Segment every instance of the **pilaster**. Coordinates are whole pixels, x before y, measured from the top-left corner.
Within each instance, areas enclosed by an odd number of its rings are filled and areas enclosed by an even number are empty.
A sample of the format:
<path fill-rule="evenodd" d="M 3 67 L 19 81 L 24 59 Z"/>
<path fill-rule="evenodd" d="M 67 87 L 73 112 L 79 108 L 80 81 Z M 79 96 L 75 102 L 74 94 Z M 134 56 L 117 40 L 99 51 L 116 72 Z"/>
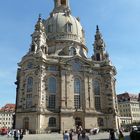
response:
<path fill-rule="evenodd" d="M 66 108 L 67 104 L 67 100 L 66 89 L 66 72 L 63 70 L 61 70 L 61 108 Z"/>

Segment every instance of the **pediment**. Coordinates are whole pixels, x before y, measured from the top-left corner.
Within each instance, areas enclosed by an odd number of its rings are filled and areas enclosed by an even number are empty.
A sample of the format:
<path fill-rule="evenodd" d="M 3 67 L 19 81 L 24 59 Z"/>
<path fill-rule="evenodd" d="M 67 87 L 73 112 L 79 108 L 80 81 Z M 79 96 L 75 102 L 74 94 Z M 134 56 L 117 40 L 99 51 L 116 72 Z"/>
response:
<path fill-rule="evenodd" d="M 73 71 L 78 71 L 82 70 L 83 67 L 90 67 L 94 64 L 90 62 L 92 61 L 90 61 L 84 58 L 82 58 L 78 56 L 74 56 L 74 57 L 63 60 L 62 59 L 63 63 L 63 64 L 67 64 L 72 66 Z"/>

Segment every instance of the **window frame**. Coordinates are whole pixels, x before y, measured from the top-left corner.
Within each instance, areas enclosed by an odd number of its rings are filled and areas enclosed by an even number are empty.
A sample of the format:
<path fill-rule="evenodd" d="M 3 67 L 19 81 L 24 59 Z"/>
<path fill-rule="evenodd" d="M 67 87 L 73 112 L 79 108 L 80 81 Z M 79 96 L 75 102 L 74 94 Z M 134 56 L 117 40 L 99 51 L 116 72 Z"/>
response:
<path fill-rule="evenodd" d="M 48 78 L 48 90 L 49 94 L 56 94 L 57 86 L 57 81 L 55 77 L 51 76 L 49 77 Z"/>
<path fill-rule="evenodd" d="M 56 95 L 49 95 L 48 106 L 49 109 L 55 109 L 56 105 Z"/>
<path fill-rule="evenodd" d="M 74 80 L 74 106 L 76 109 L 80 109 L 81 107 L 81 95 L 80 97 L 81 91 L 81 80 L 80 79 L 76 77 Z"/>
<path fill-rule="evenodd" d="M 48 123 L 49 127 L 56 127 L 56 122 L 57 122 L 55 117 L 51 117 L 50 116 L 49 121 Z"/>
<path fill-rule="evenodd" d="M 32 92 L 33 90 L 33 77 L 31 76 L 30 75 L 27 79 L 27 90 L 25 91 L 29 92 Z"/>
<path fill-rule="evenodd" d="M 65 26 L 65 30 L 67 33 L 71 33 L 72 31 L 72 23 L 68 22 L 68 24 L 67 22 Z"/>

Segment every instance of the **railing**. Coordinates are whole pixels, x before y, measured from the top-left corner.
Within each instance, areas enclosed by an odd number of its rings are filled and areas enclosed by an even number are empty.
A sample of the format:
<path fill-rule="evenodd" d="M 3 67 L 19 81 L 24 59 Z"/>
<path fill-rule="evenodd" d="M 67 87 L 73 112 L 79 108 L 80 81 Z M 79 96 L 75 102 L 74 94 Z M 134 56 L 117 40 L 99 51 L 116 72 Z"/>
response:
<path fill-rule="evenodd" d="M 63 33 L 61 34 L 53 34 L 55 35 L 50 34 L 50 36 L 48 33 L 48 38 L 50 39 L 61 40 L 65 39 L 70 40 L 76 40 L 82 43 L 83 44 L 85 44 L 85 39 L 77 36 L 77 35 L 72 34 L 68 34 L 67 32 L 67 34 Z"/>

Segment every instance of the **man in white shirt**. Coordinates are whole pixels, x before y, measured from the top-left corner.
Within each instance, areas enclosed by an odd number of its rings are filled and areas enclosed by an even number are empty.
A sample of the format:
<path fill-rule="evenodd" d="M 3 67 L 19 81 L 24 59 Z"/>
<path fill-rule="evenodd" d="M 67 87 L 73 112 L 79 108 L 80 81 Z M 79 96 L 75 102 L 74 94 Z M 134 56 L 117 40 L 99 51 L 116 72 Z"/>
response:
<path fill-rule="evenodd" d="M 68 130 L 66 130 L 63 137 L 63 140 L 70 140 L 69 133 L 66 131 Z"/>

